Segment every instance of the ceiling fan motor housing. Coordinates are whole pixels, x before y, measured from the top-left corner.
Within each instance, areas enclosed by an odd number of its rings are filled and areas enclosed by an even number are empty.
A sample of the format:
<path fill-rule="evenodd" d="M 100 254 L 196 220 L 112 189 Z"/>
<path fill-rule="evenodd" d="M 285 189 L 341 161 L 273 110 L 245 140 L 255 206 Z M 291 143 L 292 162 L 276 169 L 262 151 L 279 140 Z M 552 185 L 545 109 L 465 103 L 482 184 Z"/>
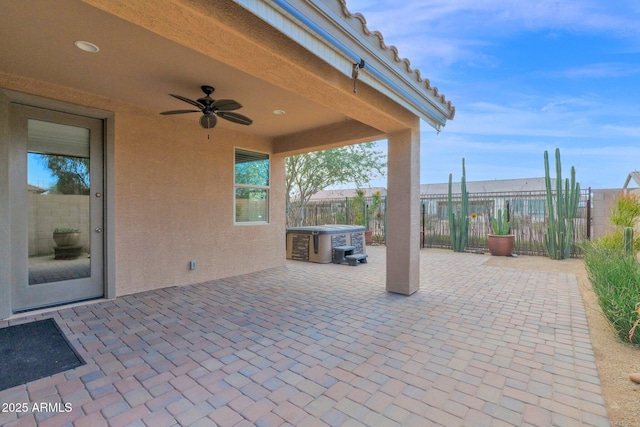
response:
<path fill-rule="evenodd" d="M 217 121 L 216 117 L 212 114 L 204 114 L 200 119 L 200 124 L 202 128 L 206 129 L 210 129 L 212 128 L 216 125 Z"/>

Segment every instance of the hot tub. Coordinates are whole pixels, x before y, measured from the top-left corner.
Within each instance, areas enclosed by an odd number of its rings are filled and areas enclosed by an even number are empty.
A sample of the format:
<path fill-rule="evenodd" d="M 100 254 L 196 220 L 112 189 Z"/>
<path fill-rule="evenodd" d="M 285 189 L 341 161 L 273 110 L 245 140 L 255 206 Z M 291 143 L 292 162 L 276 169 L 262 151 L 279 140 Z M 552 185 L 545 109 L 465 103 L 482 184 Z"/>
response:
<path fill-rule="evenodd" d="M 365 242 L 364 237 L 365 227 L 354 225 L 324 225 L 320 226 L 292 227 L 287 229 L 286 234 L 286 259 L 307 261 L 319 263 L 331 263 L 333 259 L 333 248 L 340 246 L 354 246 L 353 253 L 365 254 Z"/>

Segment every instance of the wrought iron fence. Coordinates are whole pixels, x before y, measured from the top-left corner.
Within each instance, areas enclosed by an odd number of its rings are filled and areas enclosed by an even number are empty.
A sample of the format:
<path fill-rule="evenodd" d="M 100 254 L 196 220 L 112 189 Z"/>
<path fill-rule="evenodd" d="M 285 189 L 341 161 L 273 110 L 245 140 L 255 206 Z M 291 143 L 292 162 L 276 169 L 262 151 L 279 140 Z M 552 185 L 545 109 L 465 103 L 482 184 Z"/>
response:
<path fill-rule="evenodd" d="M 490 216 L 496 216 L 498 209 L 507 209 L 512 232 L 515 236 L 515 253 L 523 255 L 546 255 L 543 242 L 543 237 L 548 227 L 548 210 L 545 191 L 513 192 L 469 193 L 469 201 L 470 225 L 467 249 L 488 251 L 487 236 L 491 231 Z M 330 224 L 353 224 L 364 225 L 370 232 L 369 240 L 383 245 L 386 241 L 386 197 L 382 196 L 379 206 L 372 208 L 376 203 L 372 197 L 327 199 L 302 203 L 292 200 L 287 207 L 287 226 L 310 226 Z M 420 230 L 422 247 L 451 248 L 449 230 L 446 193 L 436 195 L 422 195 L 420 200 L 421 218 Z M 592 201 L 590 189 L 582 189 L 577 216 L 574 220 L 574 241 L 578 242 L 591 237 L 591 205 Z M 572 257 L 582 256 L 579 249 L 575 244 L 571 252 Z M 453 194 L 454 207 L 460 204 L 460 195 Z"/>
<path fill-rule="evenodd" d="M 515 250 L 516 254 L 537 255 L 546 255 L 543 240 L 548 224 L 548 210 L 545 191 L 534 192 L 484 193 L 470 193 L 468 203 L 470 216 L 468 250 L 488 250 L 486 235 L 491 233 L 490 216 L 496 216 L 498 209 L 507 209 L 512 232 L 515 236 Z M 421 195 L 421 237 L 422 247 L 451 248 L 447 207 L 447 195 Z M 590 238 L 591 210 L 591 189 L 582 189 L 577 216 L 574 220 L 574 242 Z M 580 250 L 575 244 L 571 252 L 572 257 L 581 256 Z M 460 204 L 460 195 L 453 194 L 454 207 Z"/>

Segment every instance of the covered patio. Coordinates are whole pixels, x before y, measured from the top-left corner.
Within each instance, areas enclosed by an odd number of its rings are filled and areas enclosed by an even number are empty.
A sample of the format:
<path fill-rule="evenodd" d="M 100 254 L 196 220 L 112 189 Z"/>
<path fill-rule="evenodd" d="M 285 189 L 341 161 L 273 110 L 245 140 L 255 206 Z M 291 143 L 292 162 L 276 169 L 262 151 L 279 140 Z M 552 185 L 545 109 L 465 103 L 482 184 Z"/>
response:
<path fill-rule="evenodd" d="M 389 263 L 382 289 L 411 296 L 419 287 L 419 190 L 421 126 L 429 129 L 433 138 L 455 115 L 455 106 L 376 31 L 367 27 L 364 16 L 350 12 L 344 0 L 161 0 L 150 2 L 125 2 L 114 0 L 60 0 L 53 9 L 47 0 L 0 2 L 0 158 L 0 320 L 16 313 L 96 298 L 107 298 L 231 277 L 285 265 L 285 158 L 292 155 L 378 140 L 387 139 L 389 208 L 386 228 Z M 31 258 L 53 254 L 51 234 L 58 228 L 79 230 L 83 237 L 83 253 L 90 253 L 89 271 L 76 279 L 30 284 Z M 85 172 L 73 175 L 74 186 L 59 185 L 66 172 L 49 166 L 52 157 Z M 76 216 L 68 214 L 70 204 L 57 198 L 83 196 Z M 33 194 L 28 191 L 35 186 L 50 191 Z M 241 173 L 252 166 L 255 176 Z"/>
<path fill-rule="evenodd" d="M 0 327 L 53 316 L 88 363 L 82 367 L 0 392 L 0 402 L 71 402 L 73 410 L 65 413 L 1 413 L 1 425 L 143 426 L 253 426 L 297 425 L 302 426 L 418 426 L 609 425 L 582 301 L 575 275 L 490 266 L 489 256 L 422 249 L 420 288 L 411 298 L 384 291 L 386 256 L 383 247 L 369 247 L 370 263 L 356 267 L 289 261 L 282 267 L 192 285 L 166 288 L 1 321 Z"/>

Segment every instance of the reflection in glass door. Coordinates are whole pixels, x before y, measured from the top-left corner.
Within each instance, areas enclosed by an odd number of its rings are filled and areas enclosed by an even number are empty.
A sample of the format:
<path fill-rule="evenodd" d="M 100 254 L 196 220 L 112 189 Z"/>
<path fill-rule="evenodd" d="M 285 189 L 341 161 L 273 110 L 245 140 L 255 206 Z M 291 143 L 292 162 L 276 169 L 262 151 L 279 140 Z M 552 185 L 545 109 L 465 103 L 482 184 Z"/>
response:
<path fill-rule="evenodd" d="M 19 265 L 24 265 L 24 270 L 19 267 L 12 300 L 13 312 L 22 311 L 104 296 L 103 273 L 103 244 L 102 229 L 103 225 L 102 170 L 102 121 L 94 119 L 19 105 L 13 105 L 15 113 L 12 120 L 12 132 L 27 166 L 22 178 L 27 184 L 19 195 L 22 201 L 17 222 L 18 229 L 24 230 L 23 238 L 14 248 Z"/>
<path fill-rule="evenodd" d="M 91 276 L 89 231 L 90 205 L 90 150 L 89 129 L 30 119 L 28 123 L 28 177 L 38 177 L 42 180 L 46 180 L 43 187 L 30 183 L 28 184 L 29 285 L 83 278 Z"/>

